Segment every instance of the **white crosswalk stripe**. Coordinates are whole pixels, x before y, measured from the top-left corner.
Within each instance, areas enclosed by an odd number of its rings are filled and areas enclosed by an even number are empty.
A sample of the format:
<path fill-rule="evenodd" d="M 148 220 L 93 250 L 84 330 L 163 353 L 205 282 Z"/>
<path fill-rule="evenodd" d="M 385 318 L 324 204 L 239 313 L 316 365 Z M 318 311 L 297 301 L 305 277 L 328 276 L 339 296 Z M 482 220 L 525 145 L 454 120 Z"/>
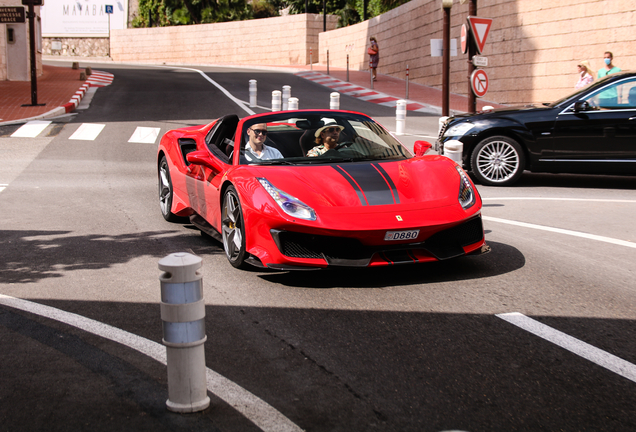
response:
<path fill-rule="evenodd" d="M 105 124 L 97 124 L 83 123 L 68 139 L 75 140 L 87 140 L 91 141 L 95 140 L 105 126 Z"/>
<path fill-rule="evenodd" d="M 26 123 L 13 133 L 10 137 L 32 138 L 37 137 L 52 121 L 46 121 L 34 120 Z"/>
<path fill-rule="evenodd" d="M 130 143 L 155 143 L 160 131 L 160 128 L 142 127 L 137 127 L 135 131 L 131 137 L 128 141 Z"/>

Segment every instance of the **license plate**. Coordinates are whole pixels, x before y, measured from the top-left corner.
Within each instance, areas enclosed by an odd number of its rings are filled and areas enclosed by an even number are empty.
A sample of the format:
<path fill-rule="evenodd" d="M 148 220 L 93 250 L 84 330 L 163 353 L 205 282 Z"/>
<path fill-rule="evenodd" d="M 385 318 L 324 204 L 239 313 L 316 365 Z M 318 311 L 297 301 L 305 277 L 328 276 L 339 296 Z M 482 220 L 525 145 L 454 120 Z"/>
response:
<path fill-rule="evenodd" d="M 413 240 L 417 238 L 420 230 L 409 230 L 407 231 L 387 231 L 384 238 L 385 242 L 386 241 Z"/>

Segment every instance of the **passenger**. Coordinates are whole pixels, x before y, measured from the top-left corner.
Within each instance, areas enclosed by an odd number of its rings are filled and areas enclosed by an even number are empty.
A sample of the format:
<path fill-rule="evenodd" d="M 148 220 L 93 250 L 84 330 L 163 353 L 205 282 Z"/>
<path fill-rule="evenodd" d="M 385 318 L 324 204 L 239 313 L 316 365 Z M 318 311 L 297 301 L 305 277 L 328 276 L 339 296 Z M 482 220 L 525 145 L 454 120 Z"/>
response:
<path fill-rule="evenodd" d="M 245 158 L 250 162 L 259 160 L 282 159 L 284 158 L 278 149 L 264 144 L 267 138 L 267 124 L 265 123 L 251 125 L 251 127 L 247 129 L 248 138 L 248 142 L 245 148 Z"/>
<path fill-rule="evenodd" d="M 315 132 L 315 141 L 318 145 L 308 151 L 307 156 L 310 157 L 320 156 L 328 151 L 336 148 L 338 144 L 340 133 L 344 128 L 343 126 L 332 124 L 331 125 L 327 125 L 320 128 Z"/>

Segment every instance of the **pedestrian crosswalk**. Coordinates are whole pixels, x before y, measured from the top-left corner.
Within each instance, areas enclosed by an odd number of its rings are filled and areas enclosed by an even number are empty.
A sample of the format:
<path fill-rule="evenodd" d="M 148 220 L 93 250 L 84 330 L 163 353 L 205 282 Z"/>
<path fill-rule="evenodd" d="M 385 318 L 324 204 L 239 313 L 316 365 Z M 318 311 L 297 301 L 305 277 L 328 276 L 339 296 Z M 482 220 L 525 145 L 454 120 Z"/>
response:
<path fill-rule="evenodd" d="M 81 123 L 69 137 L 68 139 L 73 140 L 94 141 L 107 128 L 107 124 L 85 123 Z M 9 136 L 16 138 L 34 138 L 42 134 L 45 130 L 52 122 L 48 121 L 34 120 L 26 123 Z M 159 136 L 162 128 L 137 126 L 132 132 L 127 143 L 139 143 L 154 144 Z"/>

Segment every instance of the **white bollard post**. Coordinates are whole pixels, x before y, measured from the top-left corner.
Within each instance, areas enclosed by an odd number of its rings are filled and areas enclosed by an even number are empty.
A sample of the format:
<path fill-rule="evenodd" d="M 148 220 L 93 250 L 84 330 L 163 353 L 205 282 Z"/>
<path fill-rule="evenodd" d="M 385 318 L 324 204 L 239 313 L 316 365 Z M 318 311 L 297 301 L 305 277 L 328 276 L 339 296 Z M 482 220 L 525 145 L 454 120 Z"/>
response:
<path fill-rule="evenodd" d="M 256 107 L 257 105 L 257 80 L 253 79 L 249 80 L 249 106 L 252 107 Z"/>
<path fill-rule="evenodd" d="M 288 103 L 288 109 L 291 110 L 298 110 L 298 107 L 299 99 L 295 97 L 290 97 Z"/>
<path fill-rule="evenodd" d="M 272 104 L 271 102 L 272 107 L 272 111 L 280 111 L 281 109 L 281 91 L 276 90 L 272 92 Z"/>
<path fill-rule="evenodd" d="M 291 96 L 291 87 L 288 85 L 284 85 L 282 88 L 282 110 L 284 111 L 288 110 L 288 101 Z"/>
<path fill-rule="evenodd" d="M 164 273 L 160 276 L 161 288 L 161 318 L 163 322 L 163 342 L 166 347 L 169 398 L 166 402 L 168 410 L 176 412 L 195 412 L 205 410 L 211 402 L 207 394 L 207 386 L 204 344 L 207 338 L 205 334 L 205 305 L 203 297 L 201 268 L 202 259 L 194 255 L 182 252 L 170 254 L 159 261 L 158 266 Z"/>
<path fill-rule="evenodd" d="M 463 165 L 462 159 L 463 149 L 463 142 L 456 140 L 451 140 L 444 143 L 444 153 L 443 155 L 451 159 L 461 166 Z"/>
<path fill-rule="evenodd" d="M 405 131 L 406 111 L 406 100 L 398 100 L 396 103 L 396 135 L 403 135 Z"/>
<path fill-rule="evenodd" d="M 332 92 L 330 95 L 330 109 L 333 110 L 339 110 L 340 108 L 340 94 L 337 92 Z"/>

